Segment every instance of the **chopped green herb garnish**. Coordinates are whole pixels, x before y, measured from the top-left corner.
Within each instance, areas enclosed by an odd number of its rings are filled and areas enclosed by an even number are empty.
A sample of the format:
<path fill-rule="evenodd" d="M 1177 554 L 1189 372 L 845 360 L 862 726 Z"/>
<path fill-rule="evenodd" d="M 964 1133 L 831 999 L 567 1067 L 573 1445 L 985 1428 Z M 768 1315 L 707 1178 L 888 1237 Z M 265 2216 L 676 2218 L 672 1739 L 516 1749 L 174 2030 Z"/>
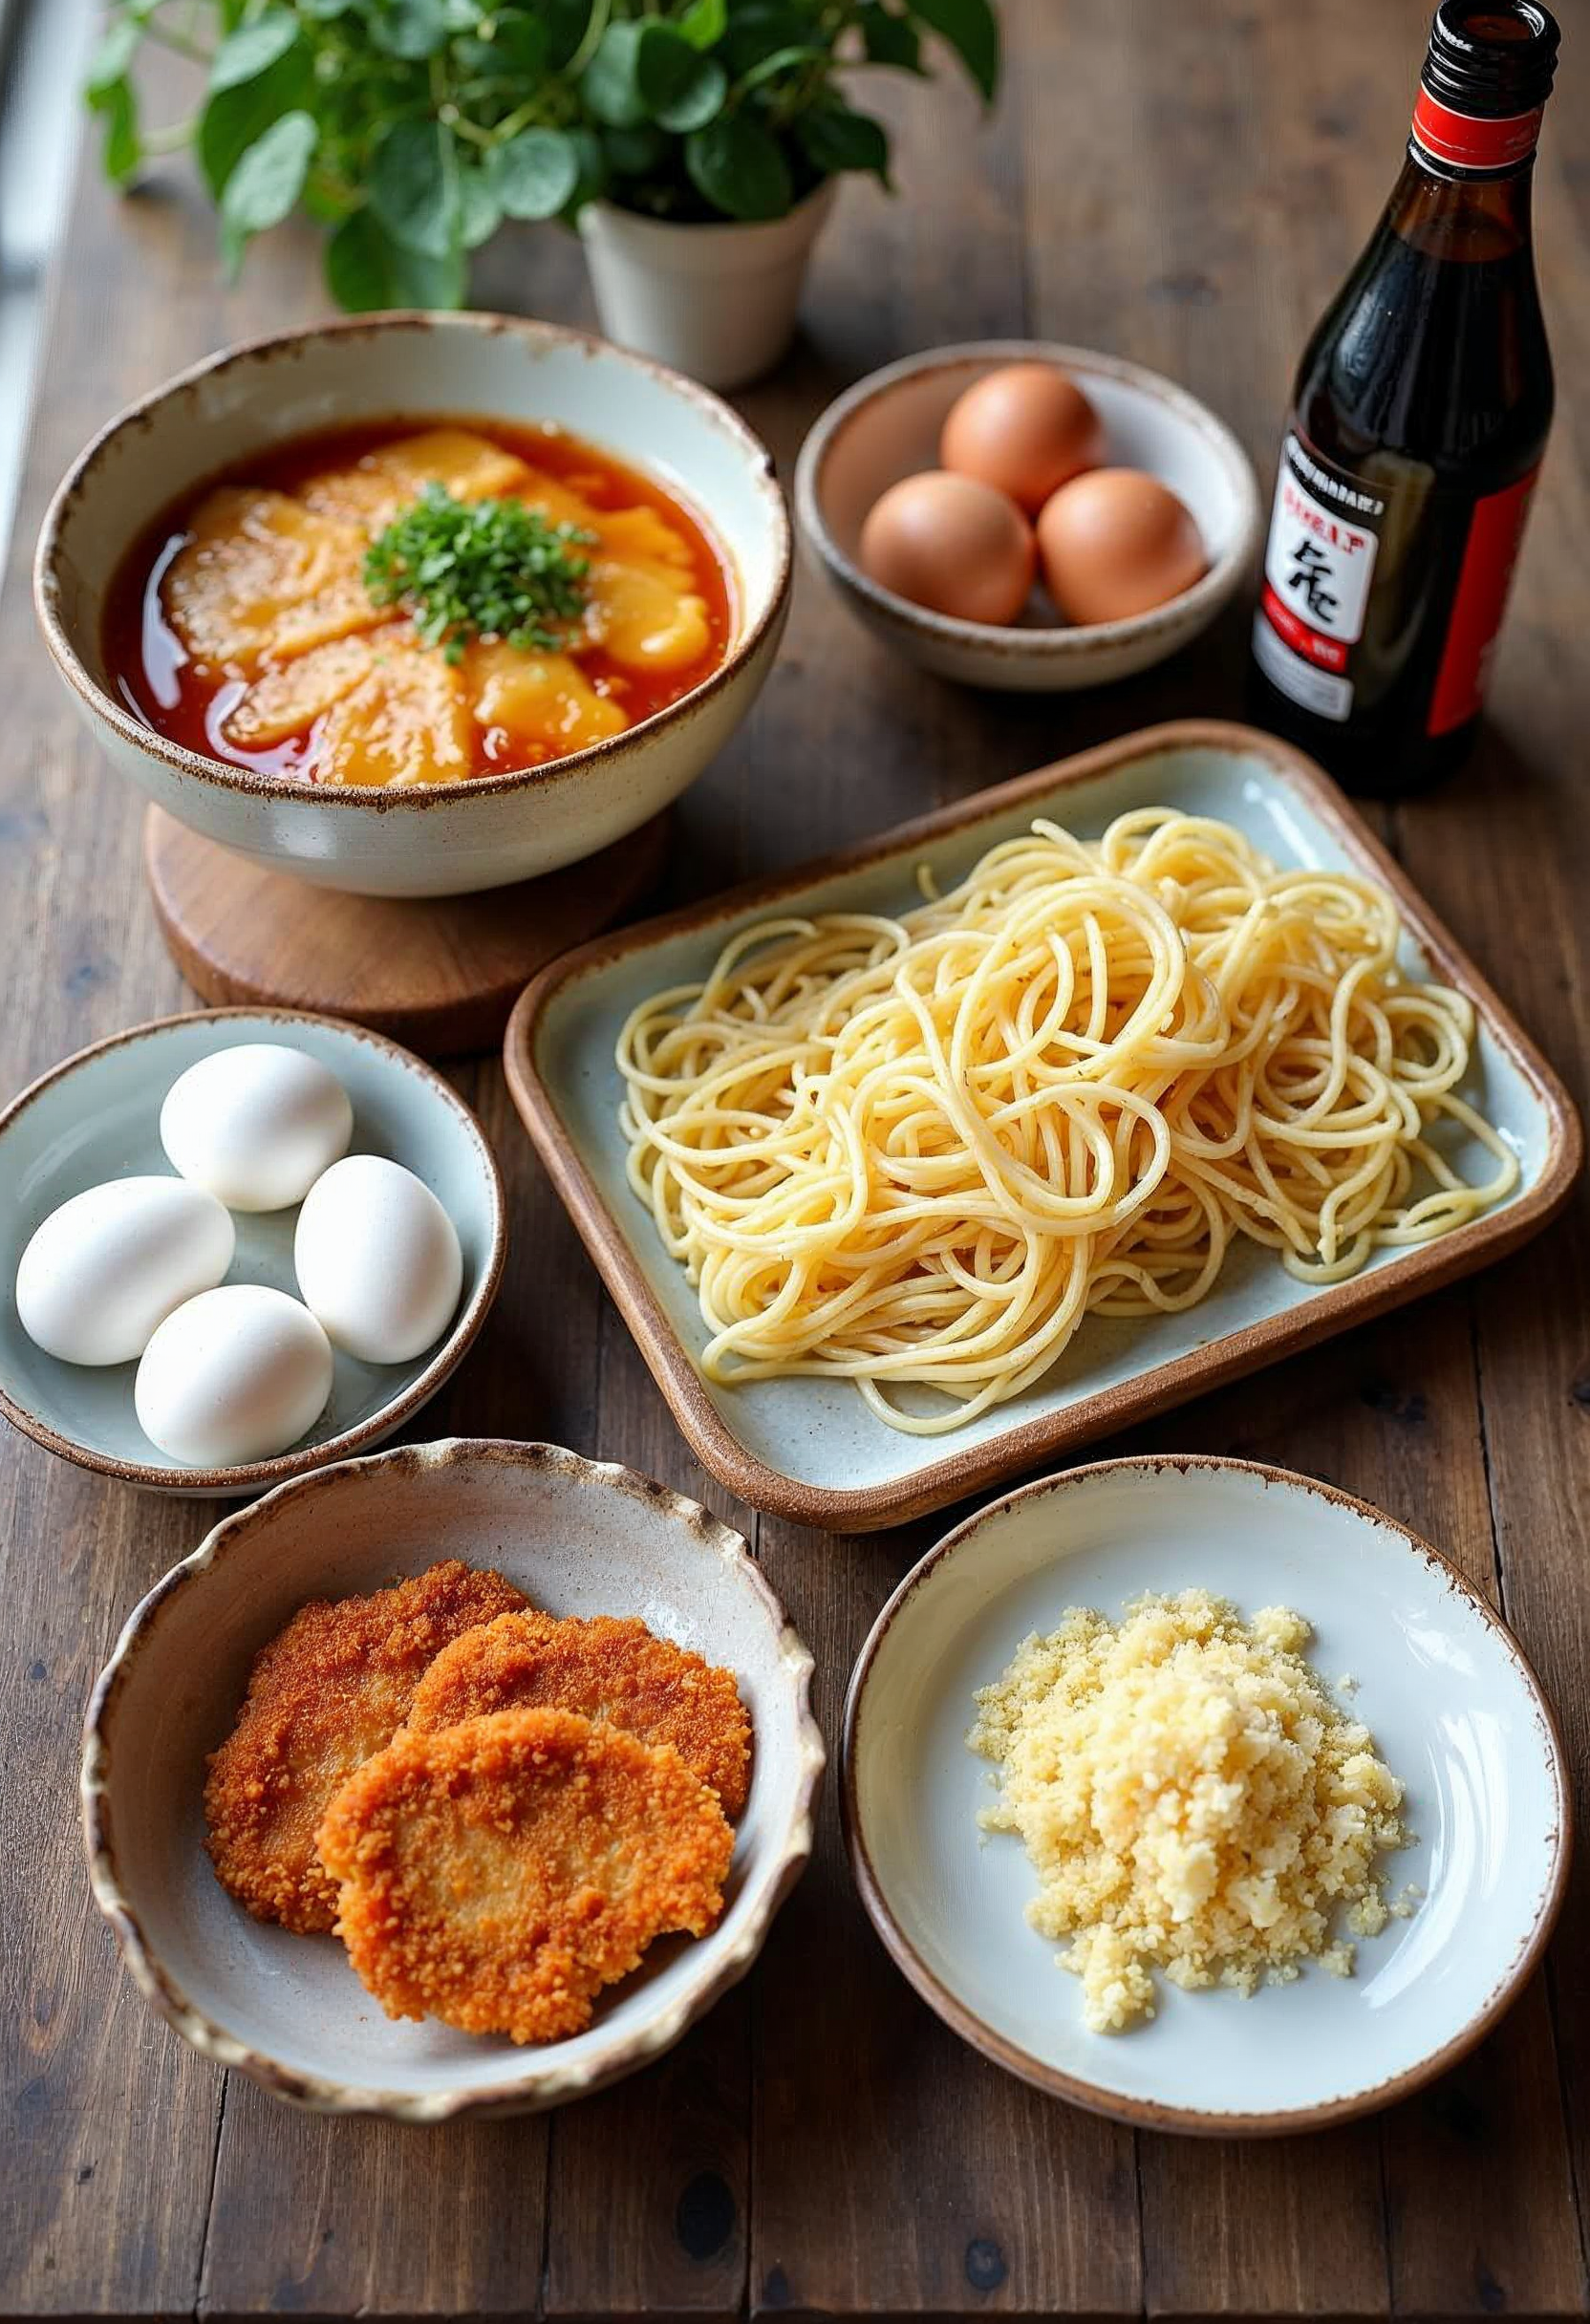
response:
<path fill-rule="evenodd" d="M 363 561 L 364 585 L 376 606 L 407 605 L 423 644 L 441 645 L 447 661 L 457 663 L 471 637 L 500 638 L 521 650 L 556 651 L 566 646 L 586 607 L 589 560 L 577 551 L 597 536 L 568 523 L 550 526 L 541 512 L 514 499 L 457 500 L 440 483 L 433 482 L 372 542 Z"/>

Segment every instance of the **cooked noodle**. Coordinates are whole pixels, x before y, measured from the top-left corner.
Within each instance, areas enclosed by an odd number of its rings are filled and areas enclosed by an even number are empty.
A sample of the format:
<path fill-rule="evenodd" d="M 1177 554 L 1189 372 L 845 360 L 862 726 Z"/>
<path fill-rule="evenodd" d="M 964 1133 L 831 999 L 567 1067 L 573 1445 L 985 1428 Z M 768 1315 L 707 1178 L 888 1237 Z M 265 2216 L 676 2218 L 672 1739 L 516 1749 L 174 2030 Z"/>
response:
<path fill-rule="evenodd" d="M 701 1368 L 720 1383 L 795 1374 L 850 1377 L 879 1417 L 912 1433 L 938 1434 L 1020 1393 L 1050 1368 L 1088 1311 L 1119 1316 L 1190 1308 L 1213 1286 L 1234 1235 L 1275 1248 L 1291 1275 L 1315 1285 L 1349 1278 L 1383 1245 L 1426 1242 L 1472 1217 L 1513 1189 L 1518 1165 L 1492 1127 L 1453 1092 L 1469 1069 L 1474 1013 L 1461 993 L 1400 977 L 1395 901 L 1372 881 L 1334 871 L 1278 871 L 1230 825 L 1153 807 L 1120 816 L 1095 844 L 1046 822 L 985 853 L 960 887 L 896 918 L 858 912 L 767 919 L 732 938 L 705 980 L 658 994 L 633 1012 L 618 1040 L 631 1182 L 695 1286 L 710 1335 Z M 1491 1151 L 1498 1167 L 1485 1185 L 1464 1184 L 1426 1134 L 1445 1115 Z M 924 1417 L 890 1395 L 913 1382 L 944 1391 L 951 1405 Z"/>

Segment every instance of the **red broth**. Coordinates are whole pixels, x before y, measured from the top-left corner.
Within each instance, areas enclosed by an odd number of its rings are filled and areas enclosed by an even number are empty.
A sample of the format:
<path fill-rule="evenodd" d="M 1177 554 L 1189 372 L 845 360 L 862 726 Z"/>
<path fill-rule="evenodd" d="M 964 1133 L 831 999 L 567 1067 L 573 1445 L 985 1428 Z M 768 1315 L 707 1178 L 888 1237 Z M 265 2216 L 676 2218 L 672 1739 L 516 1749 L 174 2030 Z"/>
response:
<path fill-rule="evenodd" d="M 313 781 L 314 725 L 284 741 L 249 750 L 226 737 L 222 726 L 243 689 L 239 680 L 196 668 L 165 615 L 161 590 L 169 566 L 188 539 L 185 517 L 217 484 L 253 484 L 290 493 L 320 470 L 351 464 L 384 444 L 441 424 L 464 427 L 576 491 L 597 510 L 650 506 L 685 540 L 691 554 L 692 586 L 707 606 L 710 645 L 696 662 L 671 671 L 643 672 L 620 666 L 598 647 L 582 650 L 578 662 L 598 692 L 618 701 L 632 726 L 664 709 L 703 682 L 723 661 L 733 637 L 736 608 L 728 561 L 685 505 L 646 474 L 552 423 L 521 424 L 469 415 L 424 413 L 299 436 L 203 479 L 151 523 L 123 559 L 108 592 L 102 637 L 110 683 L 135 716 L 152 729 L 199 754 L 279 777 Z M 494 728 L 476 728 L 476 774 L 505 772 L 568 756 L 551 745 L 527 746 Z"/>

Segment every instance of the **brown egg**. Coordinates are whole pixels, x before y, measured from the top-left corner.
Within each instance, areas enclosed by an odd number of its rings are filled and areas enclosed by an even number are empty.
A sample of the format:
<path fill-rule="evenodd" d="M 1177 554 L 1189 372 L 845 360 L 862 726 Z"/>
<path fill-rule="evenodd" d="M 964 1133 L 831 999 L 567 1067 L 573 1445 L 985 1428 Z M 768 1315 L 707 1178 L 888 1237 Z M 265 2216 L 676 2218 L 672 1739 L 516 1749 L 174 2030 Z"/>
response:
<path fill-rule="evenodd" d="M 941 434 L 940 456 L 945 468 L 982 481 L 1010 495 L 1030 516 L 1037 513 L 1054 491 L 1077 474 L 1098 467 L 1108 453 L 1103 425 L 1090 402 L 1065 372 L 1052 364 L 1026 361 L 990 372 L 964 392 L 950 410 Z"/>
<path fill-rule="evenodd" d="M 1207 559 L 1196 525 L 1180 499 L 1157 479 L 1134 469 L 1113 468 L 1094 470 L 1066 484 L 1048 501 L 1039 516 L 1037 533 L 1046 585 L 1059 612 L 1073 624 L 1092 624 L 1129 617 L 1163 604 L 1190 588 L 1206 570 Z"/>
<path fill-rule="evenodd" d="M 865 573 L 883 587 L 935 613 L 990 625 L 1009 624 L 1020 613 L 1035 576 L 1036 548 L 1030 525 L 1009 498 L 981 482 L 938 470 L 907 477 L 887 490 L 869 511 L 860 535 L 859 560 Z"/>

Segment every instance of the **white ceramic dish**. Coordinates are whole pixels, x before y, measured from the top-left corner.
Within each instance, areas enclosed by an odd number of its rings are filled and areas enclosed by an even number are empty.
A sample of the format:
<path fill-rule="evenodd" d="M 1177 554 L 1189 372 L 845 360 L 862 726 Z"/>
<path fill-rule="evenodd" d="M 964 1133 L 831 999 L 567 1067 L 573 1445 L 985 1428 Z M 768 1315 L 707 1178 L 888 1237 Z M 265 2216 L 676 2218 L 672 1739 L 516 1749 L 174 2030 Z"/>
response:
<path fill-rule="evenodd" d="M 81 1789 L 93 1892 L 144 1996 L 198 2051 L 309 2108 L 432 2123 L 467 2112 L 526 2112 L 596 2089 L 655 2057 L 745 1971 L 808 1855 L 825 1751 L 808 1705 L 812 1661 L 738 1537 L 698 1506 L 631 1472 L 545 1445 L 451 1440 L 343 1464 L 278 1490 L 220 1526 L 135 1609 L 96 1689 L 87 1718 Z M 552 1613 L 639 1615 L 656 1631 L 732 1668 L 754 1725 L 754 1771 L 720 1924 L 705 1939 L 659 1941 L 640 1970 L 606 1994 L 586 2033 L 539 2048 L 386 2017 L 356 1978 L 334 1936 L 303 1937 L 254 1921 L 221 1890 L 203 1849 L 204 1756 L 229 1732 L 254 1653 L 309 1597 L 363 1594 L 447 1557 L 497 1568 Z"/>
<path fill-rule="evenodd" d="M 258 864 L 333 888 L 385 896 L 473 892 L 535 876 L 593 853 L 652 818 L 694 780 L 746 716 L 775 656 L 788 603 L 789 525 L 768 451 L 730 408 L 694 381 L 590 335 L 539 322 L 483 314 L 396 313 L 290 333 L 211 356 L 118 416 L 85 450 L 59 487 L 39 534 L 34 594 L 46 642 L 80 711 L 118 769 L 180 821 Z M 106 594 L 125 551 L 172 500 L 257 449 L 304 433 L 370 418 L 470 415 L 558 422 L 655 475 L 697 511 L 735 569 L 736 636 L 721 669 L 677 702 L 624 733 L 541 768 L 395 791 L 277 781 L 185 749 L 156 733 L 129 712 L 104 664 L 100 635 Z"/>
<path fill-rule="evenodd" d="M 1552 1711 L 1512 1634 L 1450 1563 L 1398 1522 L 1322 1484 L 1254 1464 L 1214 1459 L 1147 1458 L 1101 1463 L 1021 1488 L 956 1529 L 912 1571 L 879 1617 L 855 1667 L 845 1716 L 844 1814 L 853 1867 L 868 1909 L 895 1962 L 933 2008 L 975 2047 L 1042 2089 L 1128 2122 L 1218 2136 L 1279 2134 L 1321 2126 L 1389 2104 L 1431 2079 L 1476 2043 L 1521 1989 L 1543 1950 L 1566 1887 L 1571 1810 L 1565 1764 Z M 1360 1683 L 1350 1701 L 1407 1792 L 1404 1814 L 1417 1842 L 1385 1861 L 1393 1895 L 1410 1881 L 1426 1891 L 1412 1917 L 1360 1944 L 1355 1976 L 1343 1981 L 1317 1968 L 1246 2000 L 1227 1990 L 1181 1992 L 1162 1980 L 1154 2020 L 1114 2036 L 1085 2030 L 1079 1987 L 1022 1916 L 1037 1883 L 1019 1839 L 979 1834 L 976 1816 L 992 1797 L 989 1764 L 965 1747 L 974 1689 L 999 1677 L 1023 1637 L 1081 1604 L 1116 1618 L 1133 1596 L 1192 1586 L 1232 1599 L 1244 1614 L 1285 1603 L 1314 1625 L 1311 1664 L 1328 1683 L 1348 1672 Z"/>
<path fill-rule="evenodd" d="M 1107 682 L 1145 669 L 1180 649 L 1204 630 L 1246 576 L 1257 542 L 1261 506 L 1252 464 L 1230 430 L 1188 391 L 1124 358 L 1047 342 L 985 341 L 934 350 L 892 364 L 859 381 L 826 410 L 804 442 L 795 477 L 795 503 L 801 537 L 854 613 L 882 640 L 938 676 L 1001 691 L 1067 691 Z M 883 491 L 909 474 L 938 465 L 938 437 L 951 406 L 969 384 L 1003 363 L 1046 360 L 1064 367 L 1092 400 L 1107 430 L 1111 464 L 1141 468 L 1157 476 L 1181 497 L 1199 527 L 1210 563 L 1202 578 L 1175 599 L 1138 616 L 1085 627 L 1052 626 L 1053 614 L 1036 611 L 1022 626 L 998 627 L 955 619 L 919 607 L 870 581 L 857 563 L 861 527 Z"/>
<path fill-rule="evenodd" d="M 496 1294 L 506 1246 L 505 1207 L 496 1161 L 477 1119 L 443 1079 L 412 1054 L 376 1035 L 339 1022 L 287 1010 L 224 1009 L 173 1018 L 132 1028 L 75 1054 L 24 1090 L 0 1116 L 0 1410 L 22 1431 L 68 1460 L 136 1485 L 187 1496 L 249 1496 L 307 1471 L 381 1443 L 435 1395 L 467 1352 Z M 251 1041 L 287 1043 L 320 1060 L 343 1082 L 355 1108 L 354 1151 L 378 1152 L 415 1172 L 437 1194 L 459 1231 L 464 1283 L 454 1317 L 440 1342 L 406 1364 L 376 1366 L 336 1352 L 331 1401 L 301 1443 L 269 1460 L 208 1472 L 180 1468 L 143 1435 L 133 1409 L 134 1364 L 89 1367 L 63 1363 L 39 1349 L 22 1330 L 13 1296 L 17 1260 L 36 1226 L 59 1204 L 99 1181 L 141 1173 L 174 1175 L 159 1138 L 161 1102 L 180 1072 L 218 1049 Z M 269 1214 L 233 1214 L 238 1241 L 227 1282 L 258 1281 L 297 1297 L 292 1252 L 297 1207 Z"/>
<path fill-rule="evenodd" d="M 849 1532 L 891 1524 L 958 1499 L 1396 1304 L 1512 1248 L 1561 1207 L 1580 1163 L 1579 1126 L 1560 1084 L 1335 788 L 1301 754 L 1250 729 L 1192 721 L 1124 738 L 808 867 L 583 947 L 541 973 L 516 1008 L 505 1047 L 511 1090 L 540 1152 L 698 1458 L 741 1497 L 800 1522 Z M 1432 1244 L 1380 1252 L 1361 1275 L 1328 1287 L 1303 1285 L 1256 1244 L 1235 1244 L 1213 1291 L 1193 1309 L 1151 1319 L 1088 1318 L 1056 1366 L 1021 1394 L 942 1438 L 908 1436 L 874 1417 L 848 1382 L 804 1377 L 723 1387 L 701 1379 L 697 1361 L 707 1341 L 696 1295 L 628 1185 L 614 1048 L 620 1026 L 643 998 L 702 976 L 730 936 L 755 918 L 845 909 L 893 911 L 916 897 L 915 867 L 931 865 L 942 893 L 990 847 L 1045 814 L 1090 837 L 1125 809 L 1153 803 L 1228 819 L 1280 864 L 1349 867 L 1389 885 L 1405 916 L 1408 972 L 1459 984 L 1478 1004 L 1477 1069 L 1466 1087 L 1517 1151 L 1520 1181 L 1507 1202 Z M 1492 1167 L 1481 1149 L 1455 1151 L 1457 1166 L 1479 1178 Z"/>

